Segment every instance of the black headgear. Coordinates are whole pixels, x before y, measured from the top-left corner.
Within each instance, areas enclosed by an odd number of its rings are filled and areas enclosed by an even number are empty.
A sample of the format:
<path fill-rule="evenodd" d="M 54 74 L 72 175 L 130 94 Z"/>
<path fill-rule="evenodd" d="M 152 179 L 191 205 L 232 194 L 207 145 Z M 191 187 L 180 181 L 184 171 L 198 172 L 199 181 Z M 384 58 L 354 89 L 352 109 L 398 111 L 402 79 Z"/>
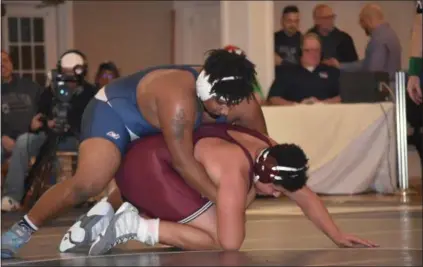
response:
<path fill-rule="evenodd" d="M 308 178 L 307 174 L 308 168 L 308 160 L 303 150 L 298 146 L 294 144 L 281 144 L 264 149 L 256 159 L 254 167 L 255 181 L 259 181 L 265 183 L 272 183 L 276 185 L 279 185 L 291 192 L 301 189 L 306 183 Z"/>

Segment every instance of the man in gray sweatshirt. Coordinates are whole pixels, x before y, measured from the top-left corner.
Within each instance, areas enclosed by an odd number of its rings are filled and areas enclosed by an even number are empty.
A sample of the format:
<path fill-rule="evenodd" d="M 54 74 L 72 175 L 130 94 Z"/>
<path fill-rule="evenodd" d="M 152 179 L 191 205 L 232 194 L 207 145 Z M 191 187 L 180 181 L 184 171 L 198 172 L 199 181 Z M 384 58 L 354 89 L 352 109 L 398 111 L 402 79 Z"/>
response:
<path fill-rule="evenodd" d="M 38 105 L 39 97 L 42 91 L 42 87 L 32 81 L 13 74 L 13 63 L 8 53 L 2 50 L 1 53 L 1 75 L 2 79 L 1 92 L 1 157 L 2 164 L 10 156 L 22 149 L 27 149 L 26 145 L 28 146 L 32 145 L 28 142 L 19 142 L 19 136 L 29 131 L 31 121 L 38 109 Z M 6 177 L 5 185 L 6 189 L 10 183 L 13 182 L 13 177 Z M 15 167 L 13 166 L 9 166 L 9 170 Z"/>

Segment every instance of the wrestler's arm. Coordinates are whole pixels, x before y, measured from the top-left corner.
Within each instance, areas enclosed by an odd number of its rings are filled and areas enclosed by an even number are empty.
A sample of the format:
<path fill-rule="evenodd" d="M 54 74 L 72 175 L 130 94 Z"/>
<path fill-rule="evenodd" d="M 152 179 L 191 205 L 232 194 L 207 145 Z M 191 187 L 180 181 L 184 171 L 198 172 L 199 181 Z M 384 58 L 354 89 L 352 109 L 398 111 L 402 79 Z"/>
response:
<path fill-rule="evenodd" d="M 255 98 L 243 101 L 235 108 L 239 109 L 237 113 L 241 115 L 233 122 L 236 124 L 259 132 L 267 135 L 267 128 L 264 117 L 261 107 Z"/>
<path fill-rule="evenodd" d="M 172 159 L 172 165 L 185 180 L 188 184 L 210 200 L 216 202 L 216 188 L 200 163 L 194 157 L 193 135 L 196 110 L 195 101 L 190 97 L 186 96 L 186 93 L 177 91 L 179 88 L 169 88 L 174 90 L 172 94 L 168 94 L 162 97 L 157 101 L 159 122 L 161 127 L 164 138 L 170 152 Z"/>
<path fill-rule="evenodd" d="M 242 159 L 246 157 L 241 150 L 235 149 L 233 157 L 231 154 L 232 161 L 221 166 L 222 170 L 222 173 L 218 187 L 216 207 L 217 213 L 217 229 L 218 239 L 222 248 L 226 250 L 239 250 L 245 238 L 245 210 L 249 204 L 247 200 L 248 196 L 248 184 L 249 166 Z M 249 197 L 251 202 L 251 194 Z"/>
<path fill-rule="evenodd" d="M 286 190 L 281 191 L 297 204 L 310 221 L 326 235 L 332 240 L 336 243 L 342 237 L 342 233 L 333 220 L 330 215 L 328 211 L 319 197 L 306 186 L 303 187 L 303 188 L 295 192 L 290 192 Z"/>

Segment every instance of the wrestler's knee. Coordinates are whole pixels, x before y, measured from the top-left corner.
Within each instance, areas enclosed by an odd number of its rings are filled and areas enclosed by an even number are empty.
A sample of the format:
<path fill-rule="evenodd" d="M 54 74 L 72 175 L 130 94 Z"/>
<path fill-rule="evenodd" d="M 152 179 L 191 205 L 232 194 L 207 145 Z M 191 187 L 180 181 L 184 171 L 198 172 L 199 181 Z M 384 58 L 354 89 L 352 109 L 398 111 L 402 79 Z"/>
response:
<path fill-rule="evenodd" d="M 80 203 L 87 201 L 90 198 L 99 195 L 107 184 L 101 181 L 84 181 L 84 180 L 77 177 L 73 177 L 72 179 L 73 181 L 70 189 L 75 200 L 75 202 Z"/>

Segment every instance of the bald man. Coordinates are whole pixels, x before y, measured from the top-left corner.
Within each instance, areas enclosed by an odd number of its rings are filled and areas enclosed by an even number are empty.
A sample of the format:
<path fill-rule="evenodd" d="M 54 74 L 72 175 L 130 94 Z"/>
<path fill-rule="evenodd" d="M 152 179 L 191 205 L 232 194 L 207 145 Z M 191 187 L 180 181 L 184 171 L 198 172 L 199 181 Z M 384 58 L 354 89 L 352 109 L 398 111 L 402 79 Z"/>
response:
<path fill-rule="evenodd" d="M 391 80 L 394 81 L 395 73 L 401 69 L 401 54 L 402 50 L 398 36 L 395 32 L 385 20 L 381 7 L 375 4 L 367 4 L 362 9 L 359 16 L 359 24 L 370 38 L 365 51 L 365 56 L 363 60 L 349 63 L 340 63 L 335 58 L 325 62 L 330 65 L 338 67 L 343 70 L 350 71 L 379 71 L 389 73 Z"/>
<path fill-rule="evenodd" d="M 325 4 L 316 5 L 313 11 L 313 17 L 315 26 L 308 31 L 315 33 L 320 37 L 322 44 L 322 51 L 324 59 L 335 58 L 339 62 L 350 62 L 357 61 L 358 57 L 353 40 L 349 34 L 335 27 L 335 20 L 336 16 L 331 7 Z"/>

